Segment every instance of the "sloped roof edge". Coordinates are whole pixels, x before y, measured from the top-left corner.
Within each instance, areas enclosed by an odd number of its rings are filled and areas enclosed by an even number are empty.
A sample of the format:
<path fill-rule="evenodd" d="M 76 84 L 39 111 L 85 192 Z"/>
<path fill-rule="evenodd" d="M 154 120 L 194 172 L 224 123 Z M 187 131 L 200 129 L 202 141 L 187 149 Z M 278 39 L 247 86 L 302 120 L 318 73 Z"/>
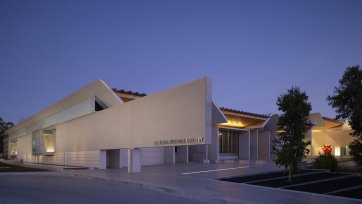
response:
<path fill-rule="evenodd" d="M 225 111 L 236 113 L 241 114 L 247 115 L 251 116 L 258 117 L 266 119 L 270 117 L 269 116 L 260 114 L 253 113 L 241 111 L 239 110 L 231 109 L 223 107 L 220 107 L 220 110 Z"/>
<path fill-rule="evenodd" d="M 92 97 L 97 95 L 98 98 L 102 98 L 107 97 L 103 94 L 106 93 L 108 98 L 106 100 L 108 106 L 112 106 L 123 103 L 122 101 L 112 90 L 103 80 L 99 79 L 94 81 L 82 88 L 61 99 L 54 103 L 48 106 L 48 107 L 29 117 L 23 121 L 9 129 L 5 132 L 9 133 L 13 132 L 21 128 L 23 128 L 33 124 L 33 123 L 48 117 L 61 111 L 88 98 Z"/>

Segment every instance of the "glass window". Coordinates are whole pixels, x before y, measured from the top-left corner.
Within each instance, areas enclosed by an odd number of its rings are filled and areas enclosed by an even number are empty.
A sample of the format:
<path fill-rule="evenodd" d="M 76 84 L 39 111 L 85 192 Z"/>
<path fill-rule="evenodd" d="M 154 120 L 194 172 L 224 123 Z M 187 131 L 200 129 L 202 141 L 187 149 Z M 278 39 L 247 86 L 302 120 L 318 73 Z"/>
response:
<path fill-rule="evenodd" d="M 342 147 L 341 146 L 340 151 L 341 156 L 347 156 L 347 154 L 346 147 Z"/>
<path fill-rule="evenodd" d="M 54 153 L 55 149 L 55 129 L 50 129 L 52 130 L 47 130 L 43 131 L 43 139 L 44 149 L 45 153 Z"/>
<path fill-rule="evenodd" d="M 11 140 L 10 145 L 10 155 L 13 156 L 17 156 L 17 140 Z"/>
<path fill-rule="evenodd" d="M 239 138 L 240 132 L 238 131 L 232 130 L 220 129 L 219 138 L 219 153 L 226 154 L 238 154 L 239 152 Z"/>
<path fill-rule="evenodd" d="M 32 150 L 33 154 L 40 154 L 44 151 L 43 150 L 42 132 L 41 130 L 37 130 L 39 131 L 34 131 L 32 135 Z"/>
<path fill-rule="evenodd" d="M 45 154 L 54 153 L 55 151 L 55 129 L 49 129 L 45 130 L 42 130 L 34 131 L 32 135 L 32 150 L 33 154 Z"/>

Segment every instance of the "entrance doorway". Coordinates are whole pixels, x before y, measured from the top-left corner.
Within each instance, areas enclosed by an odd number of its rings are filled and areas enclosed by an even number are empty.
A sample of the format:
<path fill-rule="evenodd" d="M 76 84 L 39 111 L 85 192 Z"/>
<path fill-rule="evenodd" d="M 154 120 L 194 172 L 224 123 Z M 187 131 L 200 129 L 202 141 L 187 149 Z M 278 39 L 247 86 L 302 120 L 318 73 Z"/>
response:
<path fill-rule="evenodd" d="M 109 168 L 118 168 L 116 169 L 120 168 L 120 149 L 115 149 L 113 150 L 106 150 L 106 166 L 107 170 Z"/>

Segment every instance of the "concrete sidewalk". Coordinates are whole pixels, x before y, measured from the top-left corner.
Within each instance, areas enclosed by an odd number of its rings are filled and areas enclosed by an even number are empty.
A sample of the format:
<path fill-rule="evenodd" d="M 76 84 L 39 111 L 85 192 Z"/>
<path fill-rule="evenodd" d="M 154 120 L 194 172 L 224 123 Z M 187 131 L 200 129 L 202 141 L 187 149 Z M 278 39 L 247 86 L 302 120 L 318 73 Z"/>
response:
<path fill-rule="evenodd" d="M 240 175 L 244 175 L 275 170 L 277 169 L 273 164 L 256 165 L 218 164 L 177 164 L 175 165 L 143 166 L 141 173 L 136 173 L 128 174 L 126 168 L 120 169 L 96 170 L 86 170 L 62 171 L 66 174 L 86 177 L 97 178 L 115 181 L 119 181 L 131 185 L 136 185 L 143 188 L 165 191 L 187 197 L 211 203 L 305 203 L 362 203 L 362 200 L 354 199 L 325 195 L 310 193 L 291 191 L 287 190 L 233 183 L 216 180 L 218 178 L 228 177 Z"/>

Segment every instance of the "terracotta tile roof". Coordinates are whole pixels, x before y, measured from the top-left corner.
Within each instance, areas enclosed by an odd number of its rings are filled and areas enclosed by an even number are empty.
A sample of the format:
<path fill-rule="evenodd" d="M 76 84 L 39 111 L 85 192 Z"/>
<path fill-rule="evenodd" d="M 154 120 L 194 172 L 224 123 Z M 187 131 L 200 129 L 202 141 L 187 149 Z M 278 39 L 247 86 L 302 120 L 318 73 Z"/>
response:
<path fill-rule="evenodd" d="M 220 110 L 230 112 L 241 114 L 253 116 L 267 119 L 268 118 L 270 117 L 267 115 L 253 113 L 241 111 L 239 110 L 231 109 L 223 107 L 220 107 Z"/>
<path fill-rule="evenodd" d="M 128 91 L 127 91 L 123 89 L 112 88 L 113 91 L 118 93 L 132 95 L 142 97 L 147 96 L 147 94 L 143 93 Z"/>

